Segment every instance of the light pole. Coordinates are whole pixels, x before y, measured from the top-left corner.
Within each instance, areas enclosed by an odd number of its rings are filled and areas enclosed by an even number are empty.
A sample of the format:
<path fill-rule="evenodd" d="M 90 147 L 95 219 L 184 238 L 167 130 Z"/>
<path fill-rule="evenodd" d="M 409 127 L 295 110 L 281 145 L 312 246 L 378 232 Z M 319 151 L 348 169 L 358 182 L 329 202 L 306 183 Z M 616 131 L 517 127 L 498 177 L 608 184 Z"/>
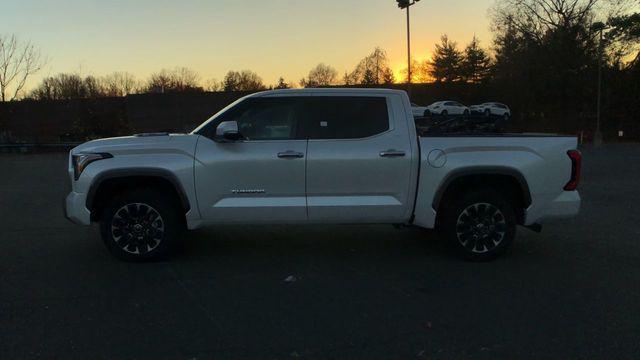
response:
<path fill-rule="evenodd" d="M 601 100 L 602 78 L 603 38 L 603 32 L 607 27 L 604 23 L 600 22 L 596 22 L 591 26 L 591 30 L 599 32 L 598 55 L 598 73 L 597 96 L 597 102 L 596 125 L 596 130 L 594 136 L 594 146 L 599 147 L 603 144 L 603 139 L 600 126 L 601 120 Z"/>
<path fill-rule="evenodd" d="M 421 0 L 396 0 L 397 4 L 400 9 L 406 9 L 407 27 L 407 59 L 408 63 L 407 72 L 407 90 L 410 96 L 411 92 L 411 81 L 412 77 L 411 66 L 411 48 L 410 25 L 410 6 L 414 5 Z"/>

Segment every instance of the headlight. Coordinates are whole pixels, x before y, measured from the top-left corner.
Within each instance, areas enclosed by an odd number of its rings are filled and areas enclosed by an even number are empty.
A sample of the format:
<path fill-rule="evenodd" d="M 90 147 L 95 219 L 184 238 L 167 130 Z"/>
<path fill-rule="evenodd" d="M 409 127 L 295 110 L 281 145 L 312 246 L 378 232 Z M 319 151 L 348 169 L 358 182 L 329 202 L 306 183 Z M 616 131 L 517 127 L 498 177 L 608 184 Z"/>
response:
<path fill-rule="evenodd" d="M 74 179 L 78 180 L 81 174 L 88 165 L 93 162 L 104 159 L 112 158 L 113 156 L 107 153 L 81 153 L 79 154 L 72 155 L 72 162 L 74 173 Z"/>

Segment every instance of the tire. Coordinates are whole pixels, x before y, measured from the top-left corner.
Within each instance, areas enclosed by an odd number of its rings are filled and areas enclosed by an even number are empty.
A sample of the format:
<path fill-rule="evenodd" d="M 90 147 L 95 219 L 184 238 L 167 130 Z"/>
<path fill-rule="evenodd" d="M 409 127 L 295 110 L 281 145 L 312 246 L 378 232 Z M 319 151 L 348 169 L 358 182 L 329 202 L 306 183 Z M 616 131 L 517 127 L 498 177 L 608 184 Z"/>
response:
<path fill-rule="evenodd" d="M 466 260 L 480 262 L 493 260 L 504 253 L 513 243 L 516 233 L 516 218 L 514 209 L 509 200 L 496 191 L 485 189 L 469 191 L 458 196 L 443 206 L 441 220 L 438 225 L 439 233 L 453 248 L 459 254 Z"/>
<path fill-rule="evenodd" d="M 424 111 L 423 116 L 424 117 L 430 117 L 431 115 L 431 111 L 427 109 L 427 110 Z"/>
<path fill-rule="evenodd" d="M 443 110 L 441 113 L 442 116 L 447 116 L 448 115 L 448 111 L 447 110 Z"/>
<path fill-rule="evenodd" d="M 505 113 L 503 117 L 504 121 L 508 121 L 510 117 L 511 116 L 507 113 Z"/>
<path fill-rule="evenodd" d="M 484 111 L 484 115 L 487 117 L 491 116 L 491 111 L 490 109 L 487 109 Z"/>
<path fill-rule="evenodd" d="M 469 110 L 464 110 L 463 114 L 464 116 L 468 116 L 469 114 Z"/>
<path fill-rule="evenodd" d="M 122 260 L 136 262 L 164 260 L 174 250 L 185 227 L 178 207 L 174 200 L 165 193 L 152 189 L 141 188 L 126 191 L 115 197 L 106 207 L 102 213 L 100 224 L 101 233 L 104 244 L 113 255 Z"/>

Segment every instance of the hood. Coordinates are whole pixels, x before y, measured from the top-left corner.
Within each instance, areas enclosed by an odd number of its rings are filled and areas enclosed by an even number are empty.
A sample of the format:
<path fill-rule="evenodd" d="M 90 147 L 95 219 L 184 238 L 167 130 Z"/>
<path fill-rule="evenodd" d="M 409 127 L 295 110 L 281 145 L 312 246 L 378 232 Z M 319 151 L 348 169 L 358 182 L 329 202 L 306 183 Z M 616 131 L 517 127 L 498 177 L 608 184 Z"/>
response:
<path fill-rule="evenodd" d="M 93 140 L 82 144 L 72 149 L 70 154 L 75 154 L 83 152 L 102 152 L 109 153 L 115 156 L 121 154 L 151 153 L 182 152 L 187 152 L 192 156 L 195 150 L 195 146 L 199 135 L 191 134 L 148 133 L 129 136 L 108 138 Z"/>

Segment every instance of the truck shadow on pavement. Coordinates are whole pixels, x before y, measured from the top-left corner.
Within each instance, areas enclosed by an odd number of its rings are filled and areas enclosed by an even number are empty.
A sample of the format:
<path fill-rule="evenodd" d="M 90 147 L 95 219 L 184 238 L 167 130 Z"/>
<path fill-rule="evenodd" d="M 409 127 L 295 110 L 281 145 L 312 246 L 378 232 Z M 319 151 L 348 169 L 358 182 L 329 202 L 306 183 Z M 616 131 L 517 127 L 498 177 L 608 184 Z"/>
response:
<path fill-rule="evenodd" d="M 208 257 L 261 257 L 279 261 L 294 258 L 301 259 L 326 258 L 345 259 L 355 257 L 362 259 L 395 259 L 399 261 L 424 258 L 455 260 L 456 256 L 434 231 L 410 227 L 405 227 L 397 229 L 390 225 L 333 225 L 329 226 L 313 225 L 257 225 L 255 226 L 222 226 L 186 232 L 183 238 L 183 245 L 171 260 L 181 262 L 196 258 L 200 259 Z"/>

